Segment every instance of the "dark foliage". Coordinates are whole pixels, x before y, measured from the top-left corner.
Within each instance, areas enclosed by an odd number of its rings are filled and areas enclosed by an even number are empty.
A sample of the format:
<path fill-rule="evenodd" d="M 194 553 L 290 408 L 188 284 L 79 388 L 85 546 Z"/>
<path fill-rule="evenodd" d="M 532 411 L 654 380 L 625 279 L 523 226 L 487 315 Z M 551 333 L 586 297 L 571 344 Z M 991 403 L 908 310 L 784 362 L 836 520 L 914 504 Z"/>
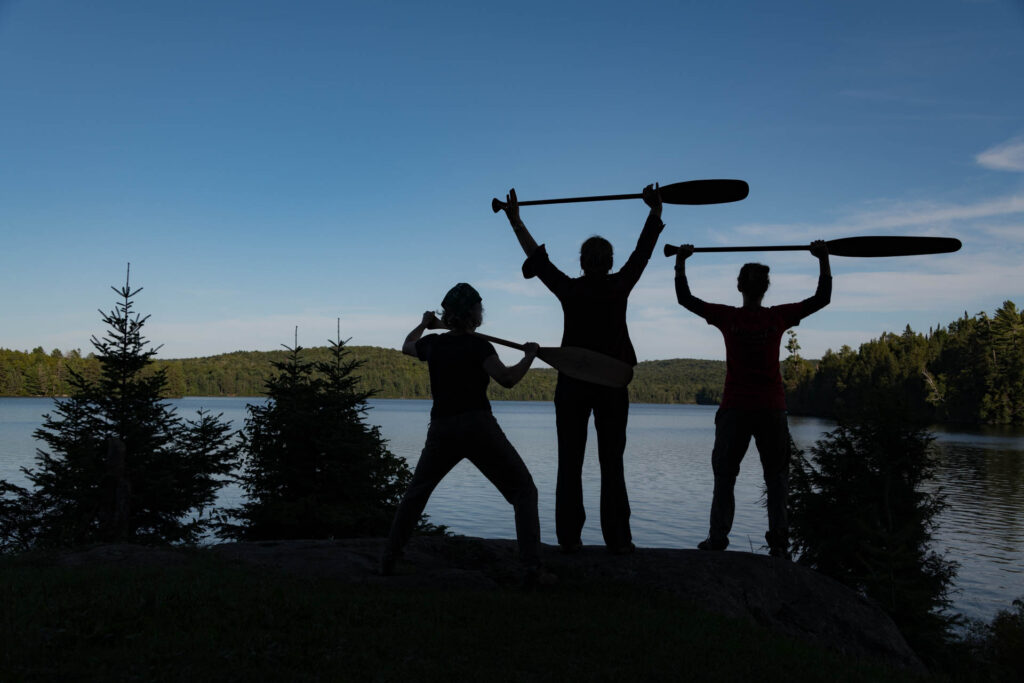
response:
<path fill-rule="evenodd" d="M 941 493 L 926 490 L 934 468 L 929 453 L 932 436 L 912 424 L 898 408 L 891 405 L 862 416 L 858 422 L 843 422 L 813 447 L 809 458 L 794 448 L 789 501 L 793 544 L 801 562 L 873 598 L 889 613 L 911 643 L 923 656 L 938 651 L 947 638 L 951 619 L 941 611 L 949 605 L 948 596 L 958 566 L 930 550 L 935 519 L 945 505 Z"/>
<path fill-rule="evenodd" d="M 975 652 L 979 659 L 987 665 L 991 680 L 1004 681 L 1019 681 L 1024 679 L 1024 599 L 1015 599 L 1010 609 L 999 611 L 991 622 L 983 627 L 980 634 L 981 638 L 973 642 L 977 647 Z"/>
<path fill-rule="evenodd" d="M 166 377 L 165 396 L 260 396 L 275 363 L 285 361 L 286 351 L 241 351 L 203 358 L 155 360 L 145 372 L 163 371 Z M 639 403 L 698 403 L 697 394 L 703 391 L 703 402 L 717 402 L 724 382 L 725 365 L 722 361 L 675 359 L 639 363 L 630 387 L 631 401 Z M 38 348 L 31 352 L 0 349 L 0 396 L 63 396 L 71 390 L 68 381 L 70 369 L 89 377 L 99 377 L 98 360 L 91 354 L 83 357 L 77 350 L 64 354 L 56 348 L 49 354 Z M 397 350 L 375 347 L 355 346 L 346 348 L 361 364 L 357 388 L 379 398 L 430 399 L 429 376 L 425 365 Z M 532 369 L 513 389 L 506 389 L 494 382 L 488 387 L 491 400 L 553 400 L 557 372 L 550 369 Z M 306 348 L 304 357 L 312 363 L 330 360 L 330 347 Z"/>
<path fill-rule="evenodd" d="M 249 499 L 239 508 L 227 511 L 235 520 L 226 519 L 220 528 L 223 536 L 244 540 L 267 539 L 384 536 L 411 476 L 405 461 L 390 452 L 378 429 L 364 422 L 370 392 L 358 389 L 358 379 L 353 373 L 363 362 L 350 358 L 343 340 L 331 341 L 327 360 L 307 361 L 300 346 L 289 348 L 285 360 L 272 362 L 276 373 L 266 381 L 266 405 L 249 405 L 243 439 L 245 458 L 241 481 Z"/>
<path fill-rule="evenodd" d="M 787 404 L 792 413 L 834 418 L 841 418 L 869 402 L 879 392 L 900 398 L 913 418 L 931 423 L 1024 425 L 1024 315 L 1012 301 L 1005 301 L 992 318 L 983 312 L 971 317 L 967 315 L 945 327 L 939 327 L 924 334 L 914 332 L 909 326 L 900 334 L 884 333 L 877 339 L 861 345 L 856 352 L 844 345 L 838 352 L 828 351 L 816 366 L 800 359 L 793 349 L 784 364 L 787 383 Z"/>
<path fill-rule="evenodd" d="M 21 551 L 32 547 L 37 525 L 38 512 L 35 508 L 35 501 L 30 491 L 12 484 L 4 480 L 0 480 L 0 553 Z"/>
<path fill-rule="evenodd" d="M 133 298 L 138 292 L 128 284 L 114 290 L 121 298 L 112 311 L 100 315 L 109 332 L 102 338 L 91 338 L 99 371 L 92 377 L 67 367 L 70 397 L 58 401 L 34 435 L 49 448 L 37 450 L 36 468 L 23 470 L 34 488 L 27 490 L 5 484 L 3 532 L 6 549 L 64 546 L 103 541 L 127 541 L 147 543 L 191 543 L 198 540 L 211 522 L 202 513 L 213 503 L 217 490 L 236 462 L 236 447 L 228 426 L 217 418 L 201 411 L 196 421 L 182 421 L 162 398 L 166 382 L 163 371 L 147 372 L 156 351 L 141 334 L 146 319 L 133 311 Z"/>

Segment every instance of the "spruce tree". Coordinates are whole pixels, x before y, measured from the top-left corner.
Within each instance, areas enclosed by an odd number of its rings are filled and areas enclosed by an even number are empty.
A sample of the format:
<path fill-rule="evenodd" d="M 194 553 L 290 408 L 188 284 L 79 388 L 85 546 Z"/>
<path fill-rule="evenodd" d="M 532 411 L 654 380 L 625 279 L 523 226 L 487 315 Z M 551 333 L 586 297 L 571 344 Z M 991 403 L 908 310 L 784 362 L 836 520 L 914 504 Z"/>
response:
<path fill-rule="evenodd" d="M 886 610 L 920 654 L 936 653 L 946 638 L 952 621 L 944 612 L 958 566 L 932 550 L 932 532 L 945 503 L 941 493 L 925 486 L 935 470 L 930 453 L 931 435 L 908 420 L 897 408 L 864 414 L 858 421 L 846 420 L 812 447 L 810 458 L 795 449 L 790 482 L 789 511 L 794 552 L 799 554 L 798 561 L 872 597 Z"/>
<path fill-rule="evenodd" d="M 355 372 L 363 363 L 351 359 L 339 332 L 337 341 L 330 341 L 328 360 L 308 363 L 297 340 L 285 360 L 272 363 L 276 373 L 265 383 L 267 400 L 264 405 L 249 405 L 243 439 L 245 460 L 241 481 L 249 499 L 239 508 L 227 511 L 236 521 L 225 520 L 220 529 L 223 536 L 244 540 L 384 536 L 412 474 L 405 462 L 390 452 L 377 427 L 366 424 L 367 400 L 373 393 L 359 390 Z"/>
<path fill-rule="evenodd" d="M 46 415 L 35 436 L 48 447 L 37 451 L 36 468 L 23 470 L 35 489 L 7 490 L 20 498 L 20 508 L 34 513 L 30 525 L 23 517 L 14 528 L 19 529 L 21 547 L 69 546 L 94 542 L 194 543 L 213 522 L 203 514 L 224 482 L 217 478 L 229 475 L 237 458 L 236 437 L 218 417 L 201 411 L 196 421 L 182 421 L 162 397 L 167 382 L 163 371 L 150 368 L 156 351 L 141 332 L 148 318 L 135 312 L 133 299 L 142 289 L 131 289 L 129 277 L 123 287 L 113 289 L 120 298 L 112 311 L 100 314 L 108 332 L 101 338 L 91 337 L 100 368 L 99 378 L 90 380 L 69 366 L 70 398 L 58 399 L 54 411 Z"/>

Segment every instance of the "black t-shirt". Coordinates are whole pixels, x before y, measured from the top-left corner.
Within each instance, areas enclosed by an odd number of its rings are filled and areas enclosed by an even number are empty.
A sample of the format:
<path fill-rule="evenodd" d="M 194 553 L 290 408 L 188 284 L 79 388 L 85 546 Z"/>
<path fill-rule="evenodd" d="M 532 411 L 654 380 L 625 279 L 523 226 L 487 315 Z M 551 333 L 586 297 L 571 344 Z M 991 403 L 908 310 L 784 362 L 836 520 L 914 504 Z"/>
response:
<path fill-rule="evenodd" d="M 633 365 L 637 364 L 637 357 L 629 336 L 626 319 L 628 296 L 642 274 L 652 254 L 658 238 L 665 225 L 653 214 L 648 217 L 634 250 L 619 272 L 600 275 L 586 275 L 574 278 L 568 276 L 551 263 L 544 245 L 540 245 L 524 262 L 522 270 L 525 278 L 538 277 L 559 300 L 562 306 L 564 323 L 561 345 L 581 347 L 596 351 Z"/>
<path fill-rule="evenodd" d="M 497 353 L 491 343 L 469 334 L 448 333 L 424 336 L 415 343 L 419 359 L 428 362 L 429 374 L 433 399 L 431 418 L 444 417 L 473 411 L 484 410 L 491 411 L 486 392 L 490 378 L 483 367 L 483 360 Z"/>

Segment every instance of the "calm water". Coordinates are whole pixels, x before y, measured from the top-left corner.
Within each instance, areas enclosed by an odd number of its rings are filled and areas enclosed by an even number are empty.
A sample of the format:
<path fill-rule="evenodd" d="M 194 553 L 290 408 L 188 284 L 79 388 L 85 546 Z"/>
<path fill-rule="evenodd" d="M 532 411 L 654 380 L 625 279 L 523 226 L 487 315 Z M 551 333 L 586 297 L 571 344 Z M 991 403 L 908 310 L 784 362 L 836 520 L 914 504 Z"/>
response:
<path fill-rule="evenodd" d="M 954 609 L 970 616 L 988 619 L 1024 591 L 1024 432 L 979 431 L 972 433 L 940 430 L 935 433 L 939 467 L 937 484 L 946 492 L 950 506 L 940 519 L 936 547 L 961 564 Z M 631 524 L 635 542 L 642 547 L 692 547 L 706 535 L 713 480 L 710 465 L 715 407 L 635 404 L 631 407 L 625 468 L 632 509 Z M 433 522 L 449 526 L 456 533 L 488 537 L 515 538 L 511 508 L 472 465 L 465 462 L 456 467 L 434 492 L 426 510 Z M 493 406 L 497 419 L 526 462 L 539 489 L 542 539 L 554 544 L 554 501 L 556 473 L 554 411 L 547 402 L 497 402 Z M 25 485 L 20 466 L 31 466 L 36 443 L 31 435 L 53 403 L 48 399 L 0 399 L 0 478 Z M 411 400 L 372 400 L 368 422 L 379 425 L 393 452 L 415 465 L 427 430 L 430 402 Z M 767 518 L 760 504 L 761 474 L 756 452 L 752 449 L 745 460 L 736 487 L 737 509 L 730 547 L 761 553 Z M 583 475 L 588 519 L 582 536 L 585 544 L 601 544 L 598 508 L 599 478 L 595 437 L 592 428 Z M 203 406 L 241 426 L 246 404 L 260 399 L 191 397 L 173 401 L 182 416 L 191 417 Z M 808 447 L 833 425 L 827 421 L 812 418 L 790 417 L 792 435 L 799 446 Z M 221 504 L 238 504 L 240 492 L 233 487 L 222 492 Z"/>

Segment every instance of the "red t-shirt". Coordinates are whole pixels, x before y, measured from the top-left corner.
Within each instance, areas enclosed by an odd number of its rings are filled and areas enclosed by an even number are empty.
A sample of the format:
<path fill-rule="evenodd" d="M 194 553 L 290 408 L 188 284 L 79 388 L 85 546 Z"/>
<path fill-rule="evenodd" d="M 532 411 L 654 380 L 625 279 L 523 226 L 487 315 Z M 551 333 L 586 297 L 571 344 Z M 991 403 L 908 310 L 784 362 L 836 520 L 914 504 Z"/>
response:
<path fill-rule="evenodd" d="M 802 317 L 803 302 L 764 308 L 740 308 L 717 304 L 706 304 L 703 318 L 722 332 L 726 347 L 727 372 L 721 408 L 785 410 L 785 393 L 780 371 L 779 356 L 781 338 L 786 330 L 799 324 Z"/>

